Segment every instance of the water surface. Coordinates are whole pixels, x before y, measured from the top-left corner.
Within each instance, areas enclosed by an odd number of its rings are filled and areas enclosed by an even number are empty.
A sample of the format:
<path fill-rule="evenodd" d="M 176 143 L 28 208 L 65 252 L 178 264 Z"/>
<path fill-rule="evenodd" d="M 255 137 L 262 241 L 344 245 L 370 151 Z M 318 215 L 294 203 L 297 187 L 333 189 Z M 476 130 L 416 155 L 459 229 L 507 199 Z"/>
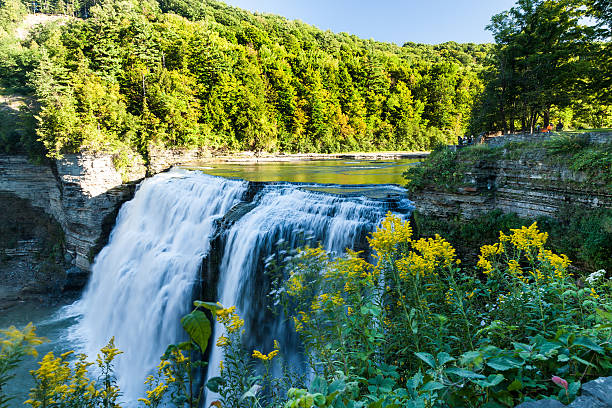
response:
<path fill-rule="evenodd" d="M 31 321 L 37 328 L 36 332 L 38 336 L 45 337 L 49 341 L 37 347 L 39 357 L 26 356 L 22 362 L 15 370 L 15 378 L 9 381 L 5 390 L 8 395 L 15 398 L 8 403 L 10 408 L 24 407 L 23 403 L 28 397 L 29 390 L 35 385 L 29 371 L 39 368 L 37 363 L 48 351 L 53 351 L 56 356 L 74 348 L 76 344 L 68 340 L 68 329 L 74 324 L 75 320 L 71 315 L 64 312 L 63 304 L 49 306 L 43 302 L 38 303 L 30 301 L 0 312 L 0 329 L 5 329 L 11 326 L 15 326 L 20 330 Z M 65 302 L 69 302 L 73 299 L 66 299 Z"/>
<path fill-rule="evenodd" d="M 405 185 L 405 180 L 402 174 L 409 168 L 420 163 L 423 159 L 400 159 L 396 160 L 308 160 L 281 162 L 236 163 L 213 161 L 202 161 L 184 167 L 200 170 L 207 174 L 231 178 L 237 178 L 250 181 L 267 182 L 283 181 L 290 182 L 325 184 L 352 185 L 390 184 Z"/>

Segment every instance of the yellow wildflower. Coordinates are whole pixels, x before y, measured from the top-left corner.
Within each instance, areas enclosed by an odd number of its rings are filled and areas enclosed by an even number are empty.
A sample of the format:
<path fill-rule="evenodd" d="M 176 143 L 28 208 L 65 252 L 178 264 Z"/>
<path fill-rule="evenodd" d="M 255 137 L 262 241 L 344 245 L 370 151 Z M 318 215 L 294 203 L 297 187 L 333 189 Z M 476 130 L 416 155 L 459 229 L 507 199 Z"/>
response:
<path fill-rule="evenodd" d="M 368 237 L 368 241 L 372 249 L 374 249 L 379 257 L 389 253 L 399 244 L 409 244 L 412 240 L 412 229 L 408 221 L 404 221 L 398 216 L 388 212 L 380 227 Z"/>
<path fill-rule="evenodd" d="M 265 362 L 272 360 L 277 354 L 278 356 L 279 351 L 280 350 L 276 349 L 267 354 L 263 354 L 257 350 L 253 350 L 253 352 L 252 357 L 253 357 Z"/>

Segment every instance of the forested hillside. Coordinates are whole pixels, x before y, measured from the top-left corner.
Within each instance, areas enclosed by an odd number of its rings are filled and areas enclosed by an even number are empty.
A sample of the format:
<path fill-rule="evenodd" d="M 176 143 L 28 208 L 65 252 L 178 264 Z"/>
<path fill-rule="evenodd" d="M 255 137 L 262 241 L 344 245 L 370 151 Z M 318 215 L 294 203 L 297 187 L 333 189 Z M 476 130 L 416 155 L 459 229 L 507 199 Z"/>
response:
<path fill-rule="evenodd" d="M 0 99 L 0 149 L 8 152 L 27 151 L 34 156 L 55 156 L 84 149 L 120 153 L 123 158 L 136 151 L 146 159 L 151 145 L 170 147 L 204 147 L 212 149 L 301 152 L 322 152 L 427 149 L 437 144 L 452 142 L 465 132 L 533 130 L 535 124 L 559 121 L 574 127 L 611 126 L 609 5 L 602 0 L 520 0 L 513 9 L 493 17 L 490 27 L 498 44 L 389 44 L 321 30 L 307 24 L 268 14 L 255 14 L 214 1 L 176 0 L 0 0 L 0 92 L 30 102 L 9 110 Z M 33 26 L 32 22 L 43 19 L 48 23 Z M 583 21 L 596 21 L 598 25 L 584 25 Z"/>
<path fill-rule="evenodd" d="M 254 14 L 215 2 L 154 2 L 131 0 L 107 0 L 95 5 L 59 2 L 21 4 L 18 0 L 4 0 L 0 57 L 0 74 L 6 87 L 33 94 L 40 104 L 38 136 L 52 156 L 82 148 L 119 151 L 135 150 L 146 156 L 149 143 L 176 146 L 302 152 L 330 152 L 358 150 L 425 149 L 436 143 L 450 141 L 467 128 L 474 98 L 484 87 L 478 76 L 491 46 L 449 43 L 435 46 L 408 43 L 402 47 L 319 30 L 312 26 L 277 16 Z M 11 34 L 28 11 L 65 14 L 71 17 L 35 29 L 24 41 Z M 5 141 L 5 149 L 16 149 L 31 145 L 21 134 Z"/>

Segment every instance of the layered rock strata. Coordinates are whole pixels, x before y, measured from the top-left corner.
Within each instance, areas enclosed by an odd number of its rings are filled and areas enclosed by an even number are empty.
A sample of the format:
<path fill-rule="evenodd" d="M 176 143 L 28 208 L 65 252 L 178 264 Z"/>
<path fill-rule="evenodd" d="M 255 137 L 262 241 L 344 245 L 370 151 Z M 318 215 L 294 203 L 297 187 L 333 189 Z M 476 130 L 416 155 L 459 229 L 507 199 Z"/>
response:
<path fill-rule="evenodd" d="M 603 182 L 589 178 L 585 173 L 571 170 L 568 164 L 563 162 L 553 163 L 536 150 L 515 158 L 510 155 L 505 155 L 500 159 L 491 159 L 473 160 L 466 164 L 467 170 L 463 175 L 463 184 L 454 187 L 442 186 L 430 186 L 420 191 L 411 193 L 410 197 L 421 214 L 442 218 L 462 218 L 471 219 L 491 210 L 499 209 L 506 213 L 514 213 L 523 218 L 536 218 L 540 216 L 555 217 L 559 210 L 569 204 L 589 208 L 612 208 L 612 189 Z M 612 139 L 612 133 L 609 138 L 599 135 L 597 143 Z"/>

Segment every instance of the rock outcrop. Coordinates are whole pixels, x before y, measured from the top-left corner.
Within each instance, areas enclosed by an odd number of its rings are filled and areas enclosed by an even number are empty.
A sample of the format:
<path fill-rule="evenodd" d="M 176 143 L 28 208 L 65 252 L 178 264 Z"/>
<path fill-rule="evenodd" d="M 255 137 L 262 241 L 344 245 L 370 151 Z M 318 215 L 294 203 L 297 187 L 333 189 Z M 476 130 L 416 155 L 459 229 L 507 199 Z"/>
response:
<path fill-rule="evenodd" d="M 24 156 L 0 155 L 0 191 L 11 193 L 20 198 L 26 200 L 32 205 L 50 216 L 58 222 L 64 233 L 64 245 L 68 262 L 81 269 L 87 271 L 97 248 L 103 246 L 108 233 L 114 223 L 115 216 L 121 204 L 132 197 L 135 187 L 135 183 L 123 183 L 122 176 L 114 167 L 112 156 L 108 155 L 66 155 L 63 159 L 45 164 L 33 164 Z M 145 169 L 143 165 L 139 170 L 129 175 L 130 180 L 134 181 L 144 177 Z"/>
<path fill-rule="evenodd" d="M 541 216 L 555 217 L 559 210 L 568 204 L 589 208 L 612 208 L 612 190 L 603 182 L 590 180 L 585 173 L 571 170 L 567 163 L 559 162 L 555 163 L 545 157 L 540 150 L 523 152 L 518 158 L 506 153 L 500 158 L 471 159 L 463 176 L 463 183 L 459 186 L 448 188 L 437 186 L 431 186 L 409 195 L 421 214 L 441 218 L 460 218 L 471 219 L 486 212 L 499 209 L 507 213 L 514 213 L 523 218 L 535 218 Z M 591 139 L 592 143 L 612 142 L 612 134 L 603 134 Z M 496 147 L 503 146 L 501 138 L 497 138 Z M 513 136 L 505 142 L 516 141 Z"/>

